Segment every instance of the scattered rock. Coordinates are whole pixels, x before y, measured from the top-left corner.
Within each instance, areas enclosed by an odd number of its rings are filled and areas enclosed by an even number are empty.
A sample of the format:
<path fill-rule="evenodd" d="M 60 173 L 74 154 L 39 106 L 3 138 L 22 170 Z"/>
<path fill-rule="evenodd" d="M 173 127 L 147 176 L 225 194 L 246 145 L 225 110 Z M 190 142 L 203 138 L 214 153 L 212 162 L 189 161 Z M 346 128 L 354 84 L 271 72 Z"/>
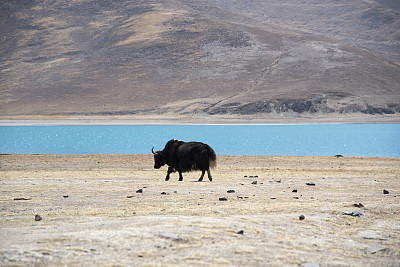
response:
<path fill-rule="evenodd" d="M 228 190 L 227 193 L 235 193 L 235 190 Z"/>
<path fill-rule="evenodd" d="M 357 217 L 361 217 L 361 218 L 365 216 L 361 213 L 356 211 L 351 211 L 353 212 L 344 212 L 341 214 L 346 215 Z"/>
<path fill-rule="evenodd" d="M 216 213 L 222 214 L 226 213 L 222 210 L 217 210 Z"/>
<path fill-rule="evenodd" d="M 164 238 L 176 240 L 180 240 L 179 236 L 178 234 L 168 233 L 160 233 L 160 236 Z"/>
<path fill-rule="evenodd" d="M 63 195 L 63 198 L 68 198 L 70 196 L 68 195 Z"/>
<path fill-rule="evenodd" d="M 306 183 L 306 185 L 311 186 L 315 186 L 316 184 L 311 182 L 307 182 L 309 183 Z"/>
<path fill-rule="evenodd" d="M 137 193 L 143 193 L 143 189 L 140 189 L 135 192 Z"/>
<path fill-rule="evenodd" d="M 299 199 L 299 197 L 293 197 L 293 199 Z"/>
<path fill-rule="evenodd" d="M 304 215 L 300 215 L 299 218 L 299 220 L 304 220 L 305 218 L 305 216 Z"/>
<path fill-rule="evenodd" d="M 162 195 L 166 195 L 168 193 L 164 192 L 161 192 Z"/>
<path fill-rule="evenodd" d="M 372 254 L 374 254 L 380 251 L 384 251 L 387 249 L 382 247 L 381 247 L 377 245 L 372 245 L 368 247 L 367 250 L 369 252 Z"/>
<path fill-rule="evenodd" d="M 25 200 L 29 200 L 32 198 L 28 198 L 20 197 L 18 198 L 14 198 L 15 201 Z"/>
<path fill-rule="evenodd" d="M 317 263 L 313 263 L 312 262 L 308 263 L 305 263 L 300 266 L 304 267 L 317 267 L 321 266 Z"/>
<path fill-rule="evenodd" d="M 362 208 L 364 207 L 364 205 L 360 203 L 356 204 L 358 203 L 352 205 L 355 207 Z"/>
<path fill-rule="evenodd" d="M 389 191 L 385 190 L 383 190 L 383 194 L 389 194 Z"/>
<path fill-rule="evenodd" d="M 269 199 L 271 199 L 275 200 L 276 198 L 277 197 L 272 197 Z"/>
<path fill-rule="evenodd" d="M 238 234 L 243 235 L 244 234 L 244 230 L 240 230 L 235 233 Z"/>
<path fill-rule="evenodd" d="M 42 219 L 43 218 L 39 215 L 35 215 L 35 221 L 41 221 Z"/>
<path fill-rule="evenodd" d="M 255 184 L 253 185 L 257 184 L 257 181 L 254 181 L 250 184 Z"/>
<path fill-rule="evenodd" d="M 297 189 L 293 189 L 292 191 L 293 193 L 297 193 L 299 191 Z"/>
<path fill-rule="evenodd" d="M 127 196 L 127 198 L 133 198 L 134 196 L 135 195 L 131 195 Z"/>
<path fill-rule="evenodd" d="M 374 240 L 381 240 L 385 241 L 390 239 L 390 235 L 387 235 L 379 231 L 377 231 L 365 230 L 360 233 L 360 235 L 363 239 Z"/>
<path fill-rule="evenodd" d="M 225 197 L 221 197 L 220 196 L 219 201 L 227 201 L 227 198 Z"/>

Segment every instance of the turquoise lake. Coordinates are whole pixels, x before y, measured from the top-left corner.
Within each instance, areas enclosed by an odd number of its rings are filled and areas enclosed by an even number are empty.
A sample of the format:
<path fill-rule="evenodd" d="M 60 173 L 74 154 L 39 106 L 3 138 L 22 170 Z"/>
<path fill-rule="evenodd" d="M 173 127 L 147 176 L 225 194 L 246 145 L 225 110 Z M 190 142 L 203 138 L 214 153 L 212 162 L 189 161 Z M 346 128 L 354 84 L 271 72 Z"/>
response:
<path fill-rule="evenodd" d="M 179 139 L 185 141 L 199 141 L 209 144 L 220 155 L 272 155 L 295 156 L 332 156 L 338 154 L 345 156 L 355 156 L 400 157 L 400 124 L 325 124 L 321 125 L 78 125 L 68 126 L 64 125 L 46 126 L 0 126 L 0 154 L 58 154 L 62 155 L 71 154 L 151 154 L 151 149 L 154 145 L 156 150 L 162 150 L 166 142 L 171 139 Z"/>

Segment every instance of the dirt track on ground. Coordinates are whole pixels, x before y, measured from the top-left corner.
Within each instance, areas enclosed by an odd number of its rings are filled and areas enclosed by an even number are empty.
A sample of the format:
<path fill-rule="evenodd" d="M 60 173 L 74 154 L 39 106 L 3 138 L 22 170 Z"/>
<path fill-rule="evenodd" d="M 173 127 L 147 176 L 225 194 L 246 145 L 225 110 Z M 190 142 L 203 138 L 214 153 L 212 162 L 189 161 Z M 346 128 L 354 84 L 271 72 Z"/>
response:
<path fill-rule="evenodd" d="M 33 155 L 0 155 L 0 181 L 1 185 L 0 204 L 0 265 L 42 266 L 49 265 L 87 266 L 92 265 L 163 266 L 167 265 L 194 266 L 300 266 L 306 263 L 315 263 L 321 266 L 400 266 L 400 225 L 398 220 L 400 212 L 400 158 L 270 157 L 242 157 L 218 156 L 218 168 L 213 171 L 213 182 L 195 182 L 201 173 L 185 173 L 183 182 L 178 182 L 177 174 L 173 174 L 169 182 L 164 181 L 166 168 L 154 171 L 152 155 L 99 155 L 77 156 Z M 35 215 L 40 215 L 41 221 L 35 221 Z"/>

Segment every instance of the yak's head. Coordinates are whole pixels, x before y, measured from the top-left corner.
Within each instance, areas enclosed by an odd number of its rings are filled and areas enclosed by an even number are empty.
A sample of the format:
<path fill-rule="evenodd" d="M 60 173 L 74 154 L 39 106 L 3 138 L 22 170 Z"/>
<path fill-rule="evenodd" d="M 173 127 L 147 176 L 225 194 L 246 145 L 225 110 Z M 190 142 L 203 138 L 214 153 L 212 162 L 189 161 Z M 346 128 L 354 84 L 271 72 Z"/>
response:
<path fill-rule="evenodd" d="M 166 164 L 163 159 L 163 155 L 162 153 L 164 152 L 160 151 L 154 152 L 154 148 L 153 146 L 152 150 L 151 150 L 154 155 L 154 168 L 157 169 L 161 168 L 162 166 Z"/>

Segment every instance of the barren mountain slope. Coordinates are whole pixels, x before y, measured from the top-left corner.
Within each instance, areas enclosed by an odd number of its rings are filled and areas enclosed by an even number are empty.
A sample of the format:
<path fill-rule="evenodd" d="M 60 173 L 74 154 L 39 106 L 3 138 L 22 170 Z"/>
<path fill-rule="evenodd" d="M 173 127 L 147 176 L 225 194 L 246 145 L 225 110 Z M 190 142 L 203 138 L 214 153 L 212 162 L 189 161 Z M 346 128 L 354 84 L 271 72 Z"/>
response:
<path fill-rule="evenodd" d="M 238 116 L 272 114 L 334 114 L 338 113 L 395 114 L 400 111 L 399 38 L 400 12 L 395 2 L 358 1 L 350 3 L 339 1 L 327 4 L 318 0 L 306 3 L 294 1 L 184 1 L 174 0 L 152 1 L 108 1 L 78 0 L 65 2 L 45 0 L 33 2 L 20 0 L 0 3 L 0 25 L 1 37 L 0 64 L 0 111 L 4 119 L 14 115 L 64 115 L 68 116 L 93 115 L 170 114 L 171 116 L 200 114 L 215 115 L 233 114 Z"/>

